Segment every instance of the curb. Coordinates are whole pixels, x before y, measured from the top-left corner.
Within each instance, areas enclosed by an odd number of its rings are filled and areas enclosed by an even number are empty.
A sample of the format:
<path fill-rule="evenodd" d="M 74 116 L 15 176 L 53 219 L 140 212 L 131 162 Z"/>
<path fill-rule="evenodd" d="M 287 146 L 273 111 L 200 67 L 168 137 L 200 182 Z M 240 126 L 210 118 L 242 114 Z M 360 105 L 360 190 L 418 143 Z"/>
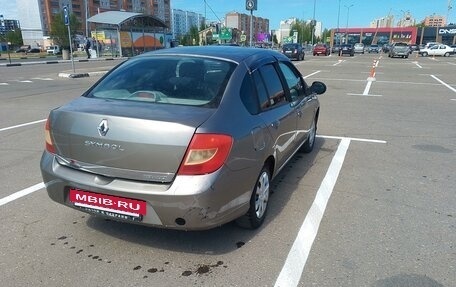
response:
<path fill-rule="evenodd" d="M 0 64 L 0 68 L 2 66 L 8 67 L 21 66 L 26 65 L 47 64 L 68 63 L 72 61 L 70 60 L 54 60 L 52 61 L 38 61 L 30 62 L 10 63 L 4 63 Z M 105 58 L 85 59 L 75 59 L 74 62 L 80 62 L 99 61 L 105 61 L 122 60 L 129 59 L 126 57 L 119 57 L 115 58 L 109 57 L 111 58 Z M 2 58 L 1 60 L 7 60 Z"/>
<path fill-rule="evenodd" d="M 96 71 L 98 72 L 80 73 L 59 73 L 58 75 L 59 77 L 68 78 L 80 78 L 94 76 L 101 76 L 107 73 L 109 71 Z"/>

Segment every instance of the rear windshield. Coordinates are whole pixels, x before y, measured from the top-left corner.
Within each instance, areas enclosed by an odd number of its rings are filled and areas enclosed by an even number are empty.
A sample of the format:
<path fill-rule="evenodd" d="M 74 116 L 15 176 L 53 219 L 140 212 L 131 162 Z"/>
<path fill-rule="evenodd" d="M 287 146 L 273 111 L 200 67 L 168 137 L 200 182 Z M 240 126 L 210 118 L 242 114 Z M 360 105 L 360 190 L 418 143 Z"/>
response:
<path fill-rule="evenodd" d="M 406 43 L 395 43 L 395 46 L 408 46 L 408 44 Z"/>
<path fill-rule="evenodd" d="M 155 57 L 138 57 L 127 61 L 113 71 L 90 91 L 86 96 L 91 97 L 107 99 L 135 101 L 164 104 L 217 107 L 228 81 L 236 65 L 230 62 L 214 59 L 191 57 L 165 56 L 157 56 Z"/>
<path fill-rule="evenodd" d="M 294 49 L 298 48 L 298 45 L 296 44 L 286 44 L 282 47 L 285 49 Z"/>

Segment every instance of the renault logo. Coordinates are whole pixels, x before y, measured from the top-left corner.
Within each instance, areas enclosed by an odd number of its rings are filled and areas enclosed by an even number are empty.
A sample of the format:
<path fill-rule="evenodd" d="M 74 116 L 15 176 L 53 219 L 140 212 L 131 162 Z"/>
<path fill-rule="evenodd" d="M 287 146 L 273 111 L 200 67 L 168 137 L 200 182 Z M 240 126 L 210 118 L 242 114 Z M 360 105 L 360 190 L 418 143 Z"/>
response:
<path fill-rule="evenodd" d="M 108 121 L 105 119 L 103 119 L 98 126 L 98 132 L 100 136 L 106 136 L 107 133 L 109 129 L 108 125 Z"/>

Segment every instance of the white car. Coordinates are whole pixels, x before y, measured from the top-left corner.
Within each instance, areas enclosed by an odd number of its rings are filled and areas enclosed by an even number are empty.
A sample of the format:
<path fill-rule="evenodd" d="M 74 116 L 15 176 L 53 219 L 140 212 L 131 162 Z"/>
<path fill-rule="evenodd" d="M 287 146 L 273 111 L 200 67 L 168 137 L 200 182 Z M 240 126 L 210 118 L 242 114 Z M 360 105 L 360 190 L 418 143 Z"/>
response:
<path fill-rule="evenodd" d="M 422 49 L 419 52 L 420 55 L 425 56 L 443 56 L 447 57 L 451 55 L 455 54 L 454 48 L 451 48 L 450 46 L 442 44 L 438 44 L 428 48 Z"/>
<path fill-rule="evenodd" d="M 47 52 L 47 54 L 51 54 L 55 55 L 60 54 L 61 50 L 60 52 L 60 47 L 57 45 L 51 45 L 53 46 L 48 46 L 46 50 Z"/>

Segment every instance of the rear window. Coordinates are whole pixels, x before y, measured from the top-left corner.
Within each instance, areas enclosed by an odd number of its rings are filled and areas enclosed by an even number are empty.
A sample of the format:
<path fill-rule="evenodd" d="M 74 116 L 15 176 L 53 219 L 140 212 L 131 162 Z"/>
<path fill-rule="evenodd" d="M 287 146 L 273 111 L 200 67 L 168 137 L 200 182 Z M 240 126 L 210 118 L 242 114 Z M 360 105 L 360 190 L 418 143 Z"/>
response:
<path fill-rule="evenodd" d="M 158 56 L 156 57 L 138 57 L 125 62 L 108 75 L 87 94 L 88 97 L 165 104 L 217 107 L 236 64 L 220 60 L 192 57 Z"/>
<path fill-rule="evenodd" d="M 406 43 L 395 43 L 394 46 L 398 47 L 401 46 L 399 47 L 408 46 L 408 44 Z"/>

